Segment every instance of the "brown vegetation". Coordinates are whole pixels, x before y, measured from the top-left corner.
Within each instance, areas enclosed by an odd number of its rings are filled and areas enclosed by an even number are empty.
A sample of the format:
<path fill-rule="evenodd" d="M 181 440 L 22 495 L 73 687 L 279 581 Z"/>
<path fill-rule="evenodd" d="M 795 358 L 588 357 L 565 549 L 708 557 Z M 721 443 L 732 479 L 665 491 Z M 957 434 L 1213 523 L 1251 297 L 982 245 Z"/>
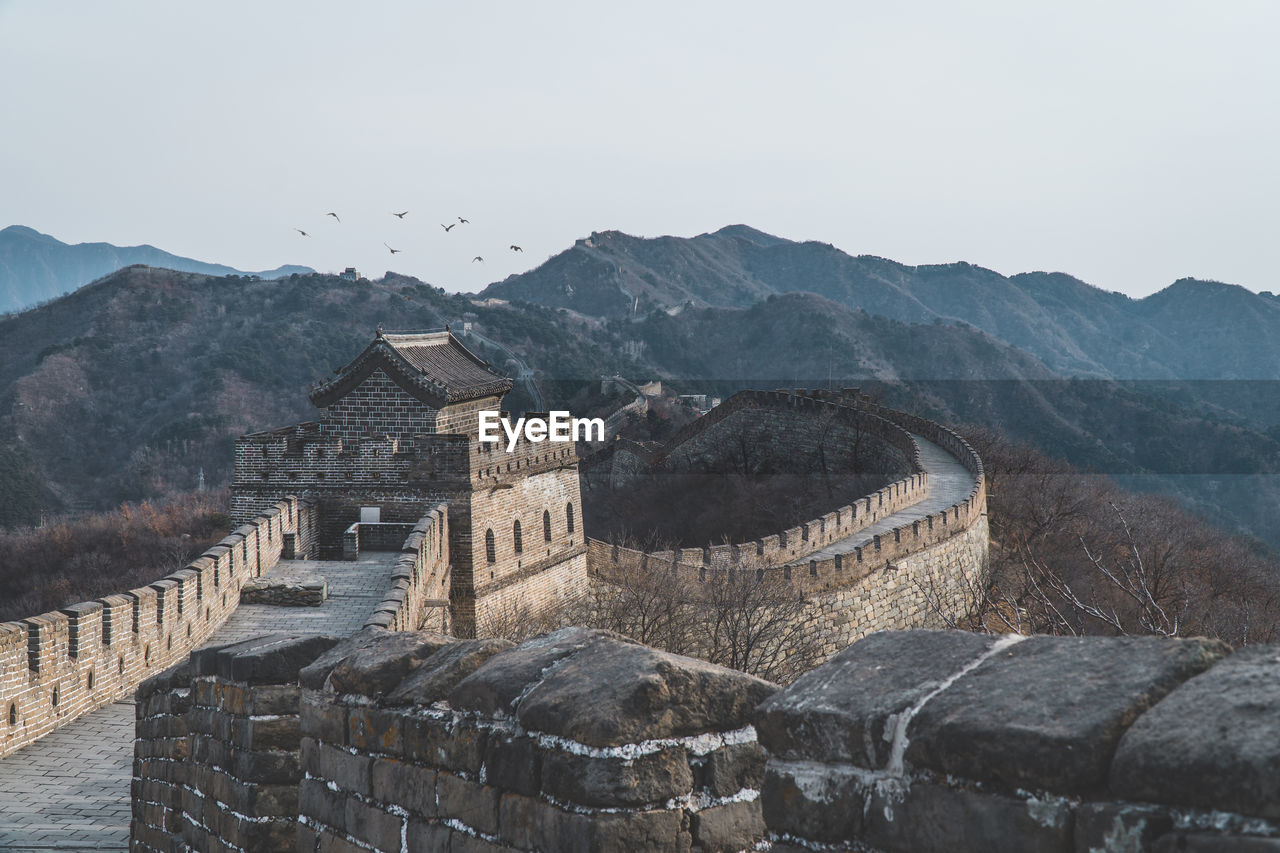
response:
<path fill-rule="evenodd" d="M 99 596 L 122 592 L 154 581 L 184 566 L 227 534 L 226 491 L 186 495 L 161 503 L 125 504 L 116 512 L 83 515 L 55 520 L 38 527 L 0 532 L 0 621 L 21 619 Z"/>
<path fill-rule="evenodd" d="M 988 478 L 988 503 L 992 542 L 990 583 L 986 588 L 974 591 L 977 604 L 964 627 L 1000 632 L 1056 634 L 1137 634 L 1215 637 L 1237 645 L 1273 641 L 1280 636 L 1280 562 L 1266 547 L 1198 520 L 1167 498 L 1125 492 L 1106 477 L 1084 474 L 1025 445 L 1015 445 L 992 432 L 972 429 L 966 434 L 984 460 Z"/>
<path fill-rule="evenodd" d="M 518 606 L 492 615 L 481 622 L 479 636 L 500 636 L 518 642 L 564 625 L 577 625 L 614 631 L 647 645 L 674 653 L 699 658 L 785 685 L 821 662 L 820 645 L 804 618 L 806 606 L 803 596 L 775 571 L 720 571 L 709 573 L 705 582 L 694 583 L 657 571 L 625 563 L 613 568 L 609 582 L 594 583 L 586 596 L 558 612 L 544 612 L 536 617 L 531 609 Z"/>

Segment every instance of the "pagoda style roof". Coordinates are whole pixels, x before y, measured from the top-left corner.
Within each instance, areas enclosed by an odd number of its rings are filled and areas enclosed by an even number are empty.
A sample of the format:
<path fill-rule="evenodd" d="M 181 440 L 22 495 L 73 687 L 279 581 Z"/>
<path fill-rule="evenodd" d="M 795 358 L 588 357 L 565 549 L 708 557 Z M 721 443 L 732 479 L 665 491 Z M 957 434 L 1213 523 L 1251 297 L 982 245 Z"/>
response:
<path fill-rule="evenodd" d="M 492 369 L 489 364 L 468 350 L 447 330 L 418 333 L 385 333 L 380 330 L 362 353 L 330 379 L 316 383 L 308 395 L 316 407 L 326 407 L 345 396 L 376 370 L 380 369 L 413 397 L 436 408 L 446 404 L 504 394 L 512 388 L 513 381 Z"/>

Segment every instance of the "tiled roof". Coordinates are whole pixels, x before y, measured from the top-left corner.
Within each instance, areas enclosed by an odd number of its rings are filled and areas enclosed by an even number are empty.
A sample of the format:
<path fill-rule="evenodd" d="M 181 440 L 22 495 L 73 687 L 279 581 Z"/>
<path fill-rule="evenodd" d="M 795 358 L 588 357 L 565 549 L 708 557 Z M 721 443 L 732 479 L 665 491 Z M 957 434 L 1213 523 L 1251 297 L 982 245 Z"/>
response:
<path fill-rule="evenodd" d="M 327 406 L 344 396 L 377 368 L 381 368 L 408 392 L 424 402 L 434 406 L 489 396 L 505 394 L 512 386 L 512 380 L 494 371 L 488 364 L 465 348 L 448 330 L 422 333 L 379 333 L 370 345 L 335 377 L 313 388 L 310 397 L 316 406 Z"/>

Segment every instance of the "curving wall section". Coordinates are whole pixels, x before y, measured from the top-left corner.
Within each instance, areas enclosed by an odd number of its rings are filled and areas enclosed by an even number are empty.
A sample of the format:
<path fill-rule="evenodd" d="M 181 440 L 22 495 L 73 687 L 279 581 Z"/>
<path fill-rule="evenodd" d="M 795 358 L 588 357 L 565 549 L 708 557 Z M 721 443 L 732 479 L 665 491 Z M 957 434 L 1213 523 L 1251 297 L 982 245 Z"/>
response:
<path fill-rule="evenodd" d="M 143 680 L 184 659 L 211 636 L 239 606 L 241 586 L 276 565 L 283 553 L 305 552 L 315 531 L 311 504 L 291 495 L 237 529 L 186 567 L 146 586 L 13 622 L 0 623 L 0 758 L 86 713 L 131 694 Z"/>
<path fill-rule="evenodd" d="M 985 575 L 988 548 L 985 479 L 981 458 L 961 436 L 937 422 L 877 405 L 855 392 L 751 391 L 740 393 L 680 432 L 657 458 L 673 453 L 743 409 L 782 412 L 793 418 L 823 418 L 855 425 L 906 452 L 917 472 L 851 504 L 782 532 L 749 542 L 674 551 L 643 552 L 591 539 L 588 564 L 595 578 L 605 581 L 625 570 L 665 571 L 683 582 L 704 583 L 717 572 L 752 571 L 777 575 L 810 600 L 808 616 L 829 654 L 876 630 L 943 626 L 965 612 Z M 928 476 L 921 469 L 919 446 L 912 435 L 920 435 L 949 452 L 974 477 L 966 496 L 947 506 L 857 542 L 855 534 L 922 500 L 928 493 Z M 847 551 L 824 559 L 808 557 L 842 540 L 850 540 Z"/>

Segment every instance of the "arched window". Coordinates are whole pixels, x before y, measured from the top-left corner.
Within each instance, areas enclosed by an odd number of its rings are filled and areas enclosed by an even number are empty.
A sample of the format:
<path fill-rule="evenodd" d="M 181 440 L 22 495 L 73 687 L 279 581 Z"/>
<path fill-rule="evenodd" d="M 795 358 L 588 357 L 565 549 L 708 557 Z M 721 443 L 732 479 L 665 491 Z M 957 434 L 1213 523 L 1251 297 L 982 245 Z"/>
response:
<path fill-rule="evenodd" d="M 492 563 L 496 562 L 496 549 L 494 533 L 492 529 L 488 529 L 485 534 L 485 543 L 487 562 Z"/>
<path fill-rule="evenodd" d="M 574 519 L 574 509 L 571 502 L 566 505 L 566 513 L 567 529 L 568 533 L 572 534 L 575 528 Z"/>
<path fill-rule="evenodd" d="M 522 535 L 521 524 L 519 520 L 516 520 L 513 525 L 513 533 L 514 551 L 518 554 L 522 553 Z"/>
<path fill-rule="evenodd" d="M 551 519 L 549 511 L 544 510 L 543 518 L 544 538 L 545 542 L 551 542 L 552 538 Z"/>

